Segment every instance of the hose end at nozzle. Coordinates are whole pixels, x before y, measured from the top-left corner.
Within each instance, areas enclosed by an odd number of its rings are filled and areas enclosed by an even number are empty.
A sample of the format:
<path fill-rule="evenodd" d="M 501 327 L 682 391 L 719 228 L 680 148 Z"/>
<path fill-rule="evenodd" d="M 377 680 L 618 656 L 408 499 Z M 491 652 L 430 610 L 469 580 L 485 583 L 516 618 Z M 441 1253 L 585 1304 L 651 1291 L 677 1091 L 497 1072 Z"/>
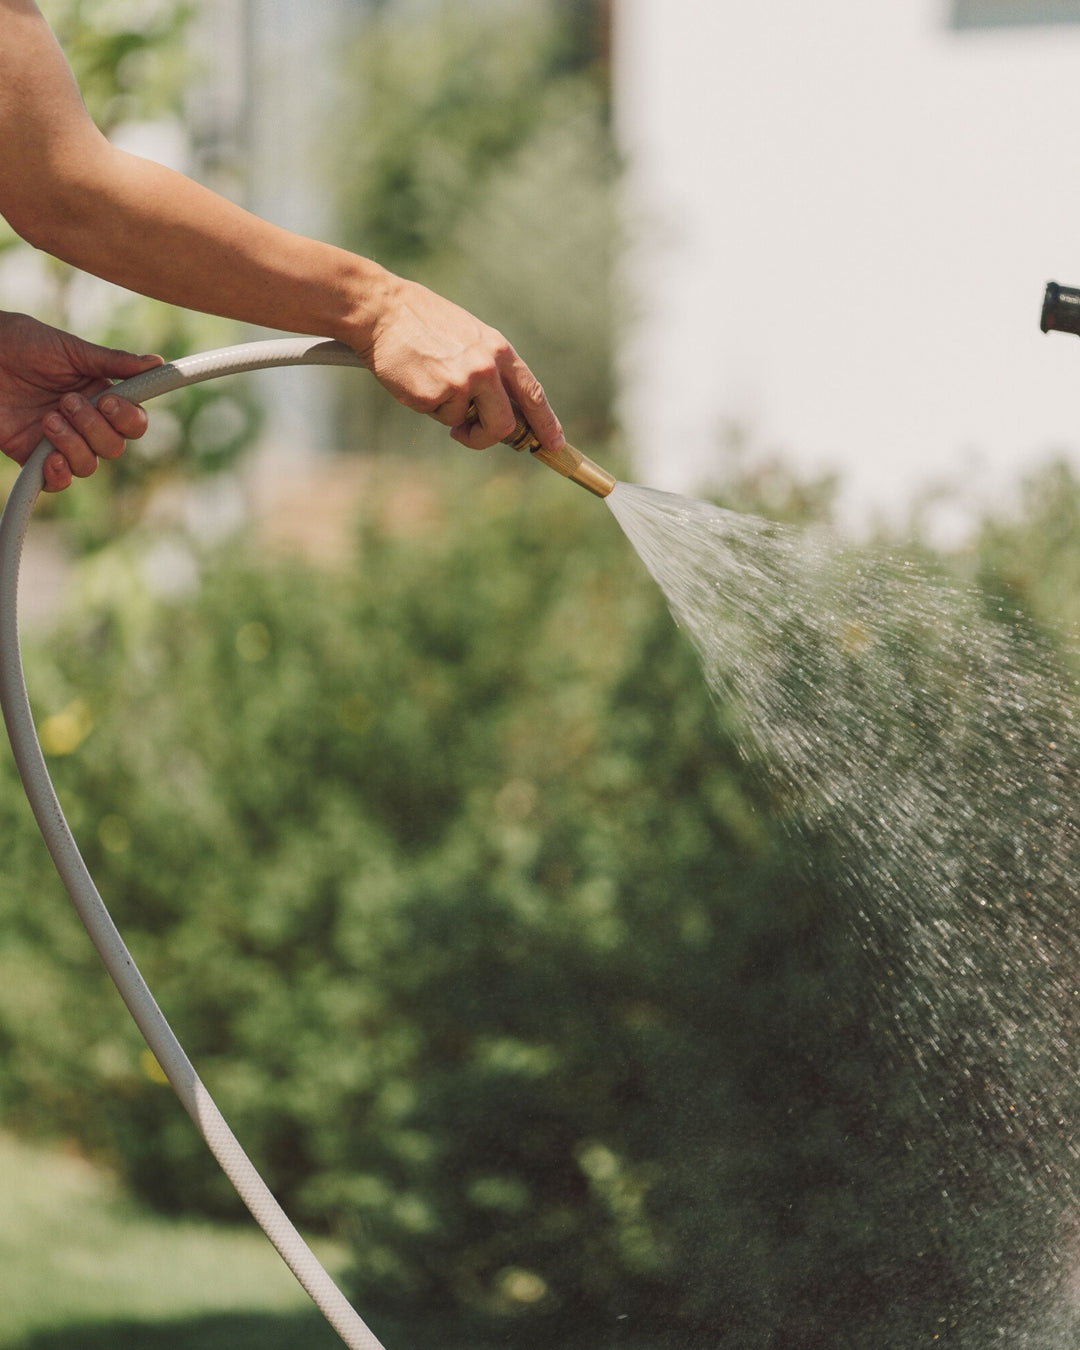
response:
<path fill-rule="evenodd" d="M 543 448 L 523 415 L 518 410 L 515 430 L 501 442 L 519 451 L 528 450 L 532 456 L 597 496 L 606 497 L 613 491 L 617 481 L 613 475 L 571 445 L 566 444 L 558 451 L 552 452 Z M 467 421 L 476 421 L 478 416 L 475 406 L 471 404 Z"/>
<path fill-rule="evenodd" d="M 617 480 L 609 472 L 567 443 L 560 451 L 554 453 L 540 448 L 530 451 L 534 457 L 595 495 L 602 498 L 608 496 L 614 488 Z"/>
<path fill-rule="evenodd" d="M 1045 291 L 1040 324 L 1041 331 L 1045 333 L 1054 330 L 1068 332 L 1080 335 L 1080 289 L 1062 286 L 1052 281 L 1047 283 Z"/>

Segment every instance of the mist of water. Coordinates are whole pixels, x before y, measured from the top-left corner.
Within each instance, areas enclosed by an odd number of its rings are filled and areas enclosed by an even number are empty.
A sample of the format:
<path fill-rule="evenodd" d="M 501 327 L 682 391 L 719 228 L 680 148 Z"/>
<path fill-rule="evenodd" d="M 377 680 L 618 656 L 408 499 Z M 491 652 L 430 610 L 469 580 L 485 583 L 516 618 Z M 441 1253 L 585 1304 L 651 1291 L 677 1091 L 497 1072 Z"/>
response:
<path fill-rule="evenodd" d="M 914 1086 L 909 1127 L 923 1168 L 930 1156 L 952 1231 L 946 1240 L 979 1251 L 979 1307 L 937 1306 L 925 1339 L 973 1347 L 1004 1344 L 1059 1350 L 1078 1344 L 1077 1138 L 1080 971 L 1077 691 L 1052 647 L 1001 604 L 909 560 L 847 544 L 825 533 L 788 527 L 620 482 L 607 502 L 696 649 L 708 684 L 741 726 L 742 747 L 766 775 L 777 809 L 815 857 L 828 845 L 830 887 L 849 918 L 862 976 L 875 993 L 879 1050 Z"/>

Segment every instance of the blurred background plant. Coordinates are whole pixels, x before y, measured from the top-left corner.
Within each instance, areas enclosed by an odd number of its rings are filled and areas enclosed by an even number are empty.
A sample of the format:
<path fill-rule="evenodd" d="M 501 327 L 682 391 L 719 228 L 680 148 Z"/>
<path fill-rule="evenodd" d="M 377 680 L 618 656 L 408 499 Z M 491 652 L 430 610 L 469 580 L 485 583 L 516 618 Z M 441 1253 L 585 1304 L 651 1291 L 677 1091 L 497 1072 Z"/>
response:
<path fill-rule="evenodd" d="M 154 125 L 169 146 L 184 145 L 185 97 L 200 67 L 189 49 L 188 34 L 196 8 L 185 0 L 155 0 L 151 3 L 104 3 L 100 0 L 43 0 L 42 7 L 69 58 L 91 115 L 104 134 L 121 141 L 134 127 Z M 253 443 L 259 424 L 256 402 L 239 382 L 233 389 L 201 385 L 180 392 L 156 410 L 148 434 L 121 459 L 79 491 L 43 501 L 41 511 L 66 521 L 65 540 L 77 553 L 100 550 L 122 534 L 133 532 L 145 519 L 151 503 L 204 476 L 228 471 Z M 172 358 L 238 340 L 238 326 L 209 316 L 193 314 L 130 293 L 87 276 L 23 243 L 0 217 L 0 277 L 7 309 L 20 305 L 41 320 L 91 337 L 96 341 L 141 352 L 154 350 Z"/>
<path fill-rule="evenodd" d="M 510 336 L 543 382 L 561 417 L 582 444 L 595 444 L 611 435 L 616 315 L 615 265 L 620 239 L 616 197 L 617 161 L 611 134 L 603 6 L 560 0 L 474 6 L 463 23 L 460 7 L 433 5 L 421 24 L 410 5 L 380 5 L 346 58 L 344 122 L 356 131 L 342 141 L 334 179 L 341 184 L 341 213 L 347 245 L 456 299 Z M 420 442 L 442 447 L 441 429 L 420 425 L 368 383 L 354 382 L 348 389 L 348 433 L 368 449 Z"/>
<path fill-rule="evenodd" d="M 872 971 L 830 877 L 829 839 L 796 839 L 708 693 L 654 586 L 596 503 L 555 480 L 467 459 L 429 468 L 423 487 L 394 464 L 370 471 L 354 552 L 333 570 L 231 548 L 192 595 L 144 609 L 108 599 L 34 649 L 29 674 L 59 789 L 91 867 L 160 999 L 272 1185 L 302 1222 L 351 1242 L 363 1301 L 559 1327 L 570 1314 L 594 1333 L 677 1327 L 683 1344 L 804 1344 L 839 1318 L 859 1318 L 861 1344 L 904 1344 L 937 1308 L 964 1304 L 983 1263 L 1007 1241 L 989 1218 L 964 1250 L 949 1248 L 938 1155 L 918 1093 L 930 1090 L 881 1034 Z M 76 1140 L 158 1209 L 235 1217 L 236 1205 L 127 1020 L 66 904 L 6 765 L 7 875 L 0 929 L 0 1097 L 9 1128 Z M 982 566 L 1010 585 L 994 558 L 1006 551 L 1014 569 L 1044 547 L 1043 520 L 988 527 Z M 1002 1222 L 1030 1237 L 992 1152 L 963 1179 Z"/>
<path fill-rule="evenodd" d="M 911 1347 L 980 1291 L 989 1257 L 1032 1235 L 989 1160 L 956 1186 L 992 1214 L 963 1249 L 951 1242 L 919 1083 L 880 1036 L 880 1002 L 848 913 L 830 888 L 830 841 L 792 834 L 790 812 L 735 740 L 733 708 L 713 702 L 654 585 L 598 503 L 504 451 L 468 458 L 359 378 L 341 383 L 341 444 L 362 446 L 353 534 L 329 563 L 274 551 L 254 527 L 211 542 L 177 525 L 177 547 L 195 560 L 185 587 L 154 591 L 132 560 L 159 529 L 151 506 L 167 482 L 238 462 L 257 424 L 242 389 L 195 391 L 151 412 L 168 443 L 67 493 L 58 507 L 83 561 L 71 580 L 77 609 L 30 645 L 27 670 L 45 748 L 85 856 L 150 983 L 250 1152 L 297 1219 L 350 1245 L 359 1303 L 480 1327 L 497 1342 L 581 1331 L 589 1344 L 807 1348 L 829 1344 Z M 487 6 L 375 7 L 343 60 L 356 98 L 344 111 L 341 230 L 350 244 L 454 295 L 515 336 L 579 441 L 604 462 L 620 462 L 612 419 L 617 187 L 596 8 L 582 3 L 506 3 Z M 157 1210 L 235 1219 L 238 1208 L 121 1009 L 60 890 L 6 757 L 0 763 L 6 884 L 0 893 L 0 1121 L 20 1134 L 75 1144 Z M 102 124 L 178 109 L 186 78 L 186 7 L 83 3 L 51 7 Z M 978 576 L 1051 632 L 1074 625 L 1080 485 L 1062 468 L 1033 475 L 1015 517 L 990 520 L 962 557 L 933 561 Z M 734 461 L 722 496 L 737 508 L 812 527 L 828 523 L 832 487 Z M 205 321 L 119 298 L 88 336 L 173 353 L 208 344 Z M 74 282 L 57 272 L 46 317 L 71 322 Z"/>

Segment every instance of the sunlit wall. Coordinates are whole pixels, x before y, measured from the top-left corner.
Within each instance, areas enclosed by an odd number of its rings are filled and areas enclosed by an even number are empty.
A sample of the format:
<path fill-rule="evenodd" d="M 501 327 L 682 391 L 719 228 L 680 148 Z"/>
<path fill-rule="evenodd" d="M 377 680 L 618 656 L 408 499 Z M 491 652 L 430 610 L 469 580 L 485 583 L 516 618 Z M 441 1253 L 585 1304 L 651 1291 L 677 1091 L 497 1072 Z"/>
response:
<path fill-rule="evenodd" d="M 916 493 L 946 478 L 959 484 L 963 508 L 1002 490 L 1025 465 L 1061 448 L 1080 461 L 1080 342 L 1037 329 L 1044 281 L 1080 284 L 1080 31 L 1071 1 L 1057 4 L 1058 23 L 1012 23 L 1008 19 L 1055 17 L 1023 0 L 984 2 L 966 0 L 961 15 L 943 0 L 764 0 L 624 0 L 614 8 L 618 125 L 630 162 L 628 214 L 636 242 L 626 270 L 638 316 L 626 344 L 623 413 L 637 449 L 640 476 L 656 485 L 685 490 L 722 472 L 720 445 L 735 424 L 758 450 L 779 449 L 805 470 L 841 469 L 848 522 L 862 524 L 877 510 L 893 514 Z"/>

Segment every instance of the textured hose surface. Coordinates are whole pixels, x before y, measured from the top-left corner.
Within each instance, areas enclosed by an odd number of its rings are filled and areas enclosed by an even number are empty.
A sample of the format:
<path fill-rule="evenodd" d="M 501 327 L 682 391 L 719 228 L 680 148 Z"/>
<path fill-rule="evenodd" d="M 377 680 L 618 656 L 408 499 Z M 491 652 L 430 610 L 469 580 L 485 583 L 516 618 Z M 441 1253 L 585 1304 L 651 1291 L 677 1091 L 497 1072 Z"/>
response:
<path fill-rule="evenodd" d="M 18 627 L 17 594 L 22 547 L 32 509 L 43 486 L 43 464 L 52 447 L 43 440 L 26 463 L 13 488 L 0 521 L 0 702 L 19 772 L 43 836 L 72 901 L 113 980 L 154 1055 L 233 1186 L 290 1269 L 350 1350 L 383 1350 L 379 1341 L 362 1321 L 284 1213 L 236 1139 L 167 1022 L 124 943 L 86 867 L 58 802 L 36 734 L 23 674 Z M 185 358 L 137 376 L 110 389 L 137 403 L 186 385 L 229 374 L 281 365 L 361 365 L 356 353 L 339 343 L 308 339 L 282 339 L 241 345 Z"/>

